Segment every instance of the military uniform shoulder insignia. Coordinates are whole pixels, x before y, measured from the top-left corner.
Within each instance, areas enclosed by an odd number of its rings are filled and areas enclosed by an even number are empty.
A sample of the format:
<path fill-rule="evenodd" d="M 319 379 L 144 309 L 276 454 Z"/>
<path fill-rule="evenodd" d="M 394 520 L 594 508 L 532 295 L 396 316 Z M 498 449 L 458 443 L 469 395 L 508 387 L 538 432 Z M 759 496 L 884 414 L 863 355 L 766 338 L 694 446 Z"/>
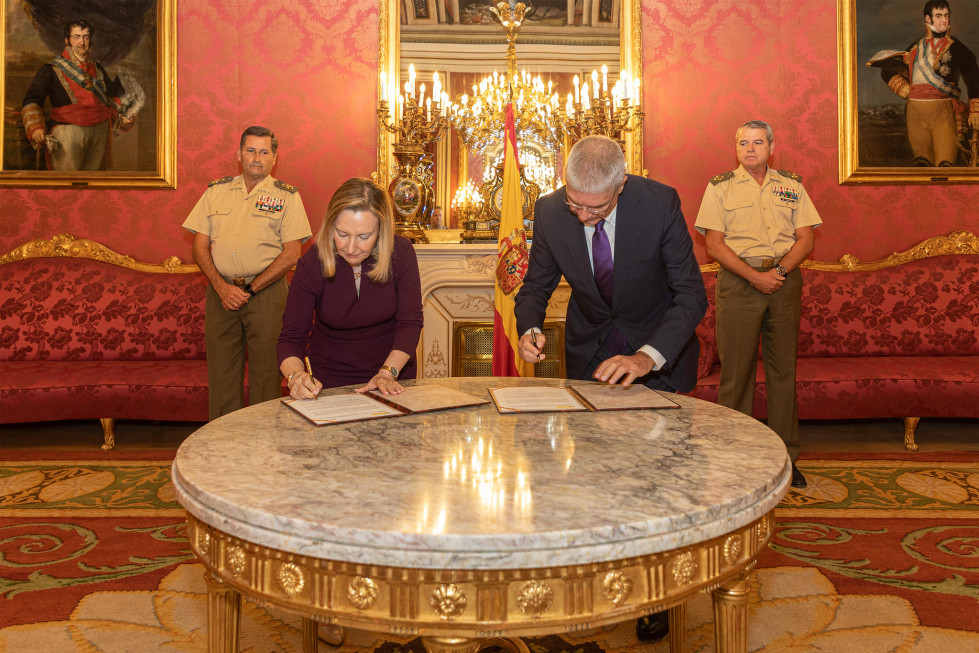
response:
<path fill-rule="evenodd" d="M 294 193 L 298 190 L 293 186 L 277 179 L 274 183 L 275 187 L 286 191 L 290 193 Z"/>
<path fill-rule="evenodd" d="M 777 170 L 778 173 L 797 182 L 802 183 L 802 178 L 799 174 L 784 170 Z"/>
<path fill-rule="evenodd" d="M 729 171 L 722 174 L 717 175 L 710 179 L 710 184 L 716 185 L 733 177 L 734 175 L 734 171 Z"/>
<path fill-rule="evenodd" d="M 208 185 L 209 187 L 230 182 L 235 178 L 231 176 L 227 176 L 211 181 Z"/>

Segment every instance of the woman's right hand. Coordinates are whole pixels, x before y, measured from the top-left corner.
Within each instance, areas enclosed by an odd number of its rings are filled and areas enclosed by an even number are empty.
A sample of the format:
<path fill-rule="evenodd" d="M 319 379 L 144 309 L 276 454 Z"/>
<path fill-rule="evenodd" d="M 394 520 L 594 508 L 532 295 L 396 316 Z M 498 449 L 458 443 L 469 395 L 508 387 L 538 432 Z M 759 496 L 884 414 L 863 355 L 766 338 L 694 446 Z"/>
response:
<path fill-rule="evenodd" d="M 299 371 L 292 376 L 288 383 L 291 398 L 298 399 L 312 399 L 316 397 L 322 389 L 322 383 L 314 378 L 305 371 Z"/>

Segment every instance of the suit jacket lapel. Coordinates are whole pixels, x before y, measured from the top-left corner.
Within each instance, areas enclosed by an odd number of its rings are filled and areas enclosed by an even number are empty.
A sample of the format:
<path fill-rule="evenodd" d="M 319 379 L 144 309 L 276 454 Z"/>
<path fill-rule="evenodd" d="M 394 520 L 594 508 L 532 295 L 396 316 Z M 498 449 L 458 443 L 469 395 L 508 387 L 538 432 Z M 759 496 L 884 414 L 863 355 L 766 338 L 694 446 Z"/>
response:
<path fill-rule="evenodd" d="M 642 216 L 638 204 L 638 197 L 629 192 L 629 184 L 627 183 L 617 205 L 615 232 L 613 279 L 613 306 L 617 304 L 627 291 L 624 286 L 630 269 L 637 256 L 637 252 L 642 234 Z"/>

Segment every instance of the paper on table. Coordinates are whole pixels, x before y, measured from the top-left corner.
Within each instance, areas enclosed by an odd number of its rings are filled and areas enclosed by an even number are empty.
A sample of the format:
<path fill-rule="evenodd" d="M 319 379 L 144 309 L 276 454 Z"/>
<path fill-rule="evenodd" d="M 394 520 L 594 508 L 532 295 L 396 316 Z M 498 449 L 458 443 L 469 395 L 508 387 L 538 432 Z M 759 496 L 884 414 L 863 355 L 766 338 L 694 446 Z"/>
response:
<path fill-rule="evenodd" d="M 369 396 L 356 393 L 334 395 L 322 395 L 314 399 L 303 400 L 289 399 L 283 399 L 284 403 L 304 417 L 317 425 L 358 421 L 403 415 L 402 411 L 384 404 Z"/>
<path fill-rule="evenodd" d="M 679 405 L 655 391 L 643 385 L 634 384 L 627 387 L 617 384 L 589 384 L 570 386 L 573 390 L 596 410 L 616 410 L 662 408 L 678 408 Z"/>
<path fill-rule="evenodd" d="M 406 386 L 400 395 L 384 395 L 371 391 L 371 395 L 381 401 L 402 407 L 412 413 L 426 412 L 466 406 L 480 405 L 489 403 L 488 399 L 481 398 L 455 389 L 433 383 L 415 385 L 413 386 Z"/>
<path fill-rule="evenodd" d="M 571 393 L 566 388 L 551 386 L 521 387 L 511 387 L 493 388 L 489 390 L 500 413 L 586 411 L 590 409 L 584 405 Z"/>

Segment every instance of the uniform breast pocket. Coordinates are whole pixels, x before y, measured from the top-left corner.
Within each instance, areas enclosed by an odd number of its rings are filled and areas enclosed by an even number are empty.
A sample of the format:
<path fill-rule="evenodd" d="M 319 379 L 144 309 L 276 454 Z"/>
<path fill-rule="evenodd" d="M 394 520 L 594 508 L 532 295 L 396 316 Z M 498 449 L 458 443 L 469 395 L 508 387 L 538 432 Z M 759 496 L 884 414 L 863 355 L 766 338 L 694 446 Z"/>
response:
<path fill-rule="evenodd" d="M 281 228 L 281 212 L 254 211 L 249 218 L 249 232 L 252 237 L 258 240 L 276 242 L 280 240 L 279 236 Z"/>
<path fill-rule="evenodd" d="M 794 212 L 797 207 L 798 203 L 796 200 L 788 200 L 780 198 L 774 198 L 772 202 L 773 209 L 776 217 L 791 225 L 792 224 Z"/>
<path fill-rule="evenodd" d="M 725 214 L 725 224 L 728 235 L 743 233 L 748 233 L 753 231 L 759 218 L 757 209 L 754 203 L 749 199 L 733 197 L 726 197 L 723 202 L 723 206 Z"/>
<path fill-rule="evenodd" d="M 210 227 L 210 234 L 211 239 L 220 237 L 224 235 L 224 231 L 231 229 L 233 225 L 229 224 L 229 218 L 231 211 L 230 207 L 220 208 L 222 207 L 214 207 L 208 214 L 208 219 Z"/>

